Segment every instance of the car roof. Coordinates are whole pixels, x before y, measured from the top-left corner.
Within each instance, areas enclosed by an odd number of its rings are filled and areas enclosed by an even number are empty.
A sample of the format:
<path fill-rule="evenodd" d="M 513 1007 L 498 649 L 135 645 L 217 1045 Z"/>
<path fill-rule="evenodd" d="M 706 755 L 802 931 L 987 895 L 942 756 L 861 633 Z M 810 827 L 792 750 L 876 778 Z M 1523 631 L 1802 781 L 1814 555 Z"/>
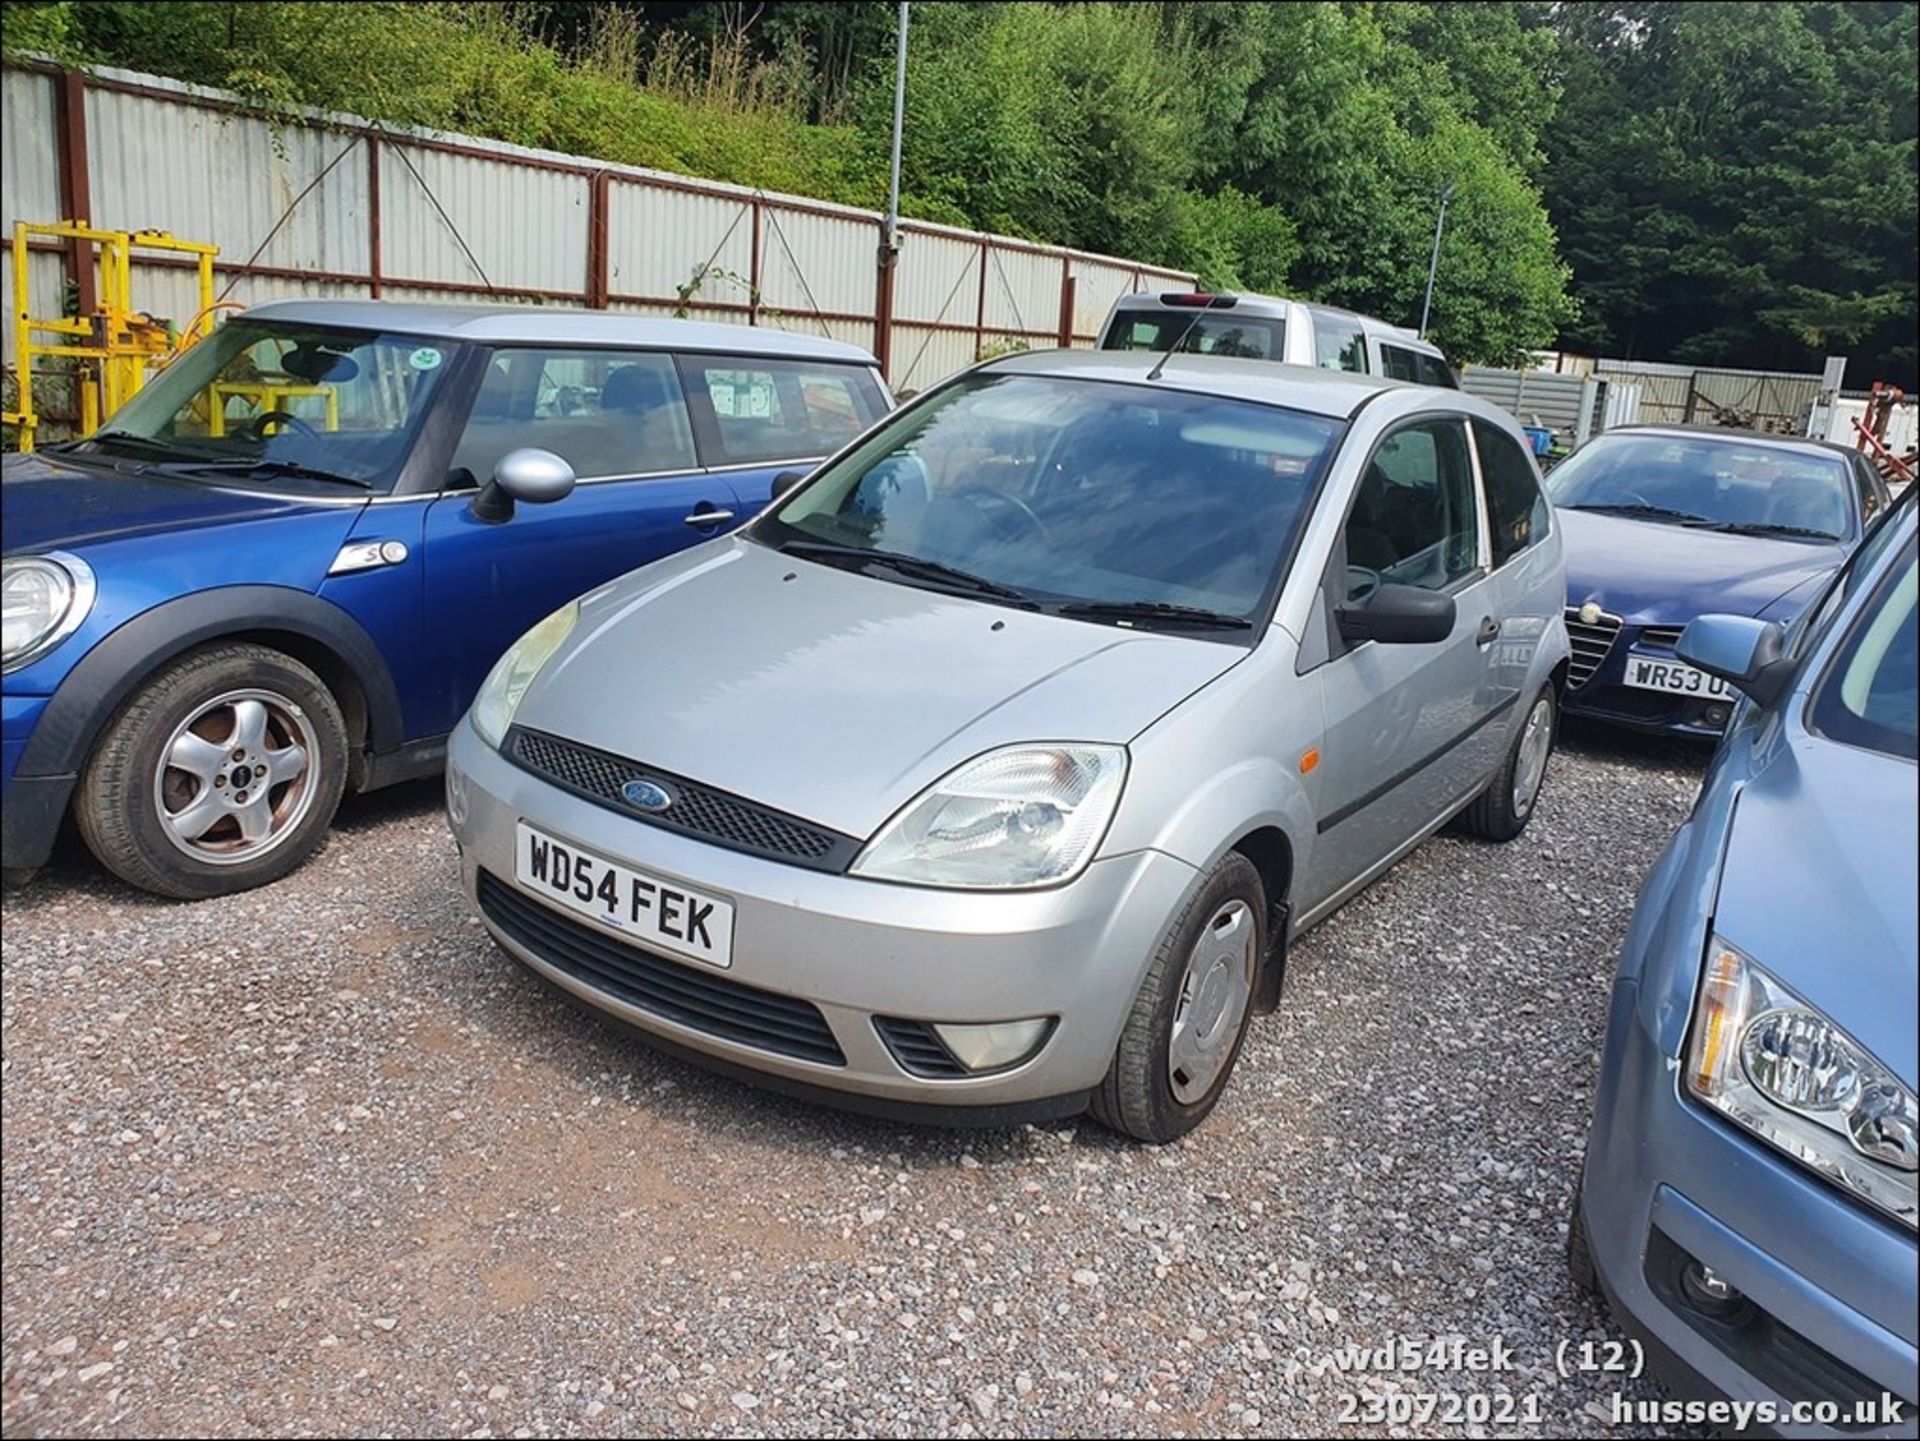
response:
<path fill-rule="evenodd" d="M 1610 428 L 1601 435 L 1665 435 L 1683 439 L 1729 441 L 1744 445 L 1759 444 L 1787 448 L 1810 449 L 1846 456 L 1857 454 L 1852 447 L 1812 437 L 1745 428 L 1683 423 L 1679 424 L 1637 424 Z"/>
<path fill-rule="evenodd" d="M 620 312 L 523 305 L 447 305 L 365 300 L 286 300 L 252 306 L 243 313 L 246 318 L 347 326 L 484 344 L 524 343 L 632 346 L 876 364 L 872 354 L 848 343 L 767 328 L 699 322 Z"/>
<path fill-rule="evenodd" d="M 1217 313 L 1228 316 L 1241 312 L 1261 318 L 1285 318 L 1296 304 L 1319 314 L 1347 321 L 1394 343 L 1444 360 L 1444 354 L 1437 346 L 1414 331 L 1350 309 L 1314 301 L 1302 301 L 1253 293 L 1235 293 L 1233 306 L 1220 308 Z M 1165 294 L 1206 293 L 1169 291 L 1165 292 L 1134 292 L 1121 296 L 1115 303 L 1114 310 L 1137 309 L 1159 309 L 1189 312 L 1200 307 L 1169 305 L 1161 298 Z"/>
<path fill-rule="evenodd" d="M 994 359 L 976 370 L 1139 383 L 1162 361 L 1157 384 L 1173 389 L 1244 400 L 1342 419 L 1350 418 L 1364 403 L 1386 392 L 1408 392 L 1426 398 L 1445 397 L 1446 409 L 1498 417 L 1511 424 L 1511 417 L 1466 392 L 1421 385 L 1364 374 L 1262 360 L 1181 352 L 1175 355 L 1139 350 L 1073 350 L 1023 352 Z"/>

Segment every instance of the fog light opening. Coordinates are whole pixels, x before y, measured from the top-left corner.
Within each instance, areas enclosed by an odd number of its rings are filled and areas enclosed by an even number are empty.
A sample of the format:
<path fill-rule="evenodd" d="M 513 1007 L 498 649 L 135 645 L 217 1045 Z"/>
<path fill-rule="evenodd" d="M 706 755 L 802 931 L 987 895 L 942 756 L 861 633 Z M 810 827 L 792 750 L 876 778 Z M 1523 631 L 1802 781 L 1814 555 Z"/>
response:
<path fill-rule="evenodd" d="M 1016 1021 L 978 1024 L 934 1023 L 932 1028 L 957 1061 L 971 1073 L 1008 1068 L 1029 1059 L 1046 1039 L 1052 1024 L 1051 1018 L 1043 1017 Z"/>
<path fill-rule="evenodd" d="M 1745 1297 L 1722 1276 L 1709 1266 L 1697 1261 L 1689 1261 L 1681 1273 L 1681 1287 L 1688 1300 L 1701 1310 L 1713 1315 L 1724 1316 L 1733 1313 L 1744 1304 Z"/>
<path fill-rule="evenodd" d="M 1730 705 L 1723 703 L 1713 703 L 1705 707 L 1702 718 L 1705 725 L 1716 730 L 1724 730 L 1728 723 L 1731 713 Z"/>

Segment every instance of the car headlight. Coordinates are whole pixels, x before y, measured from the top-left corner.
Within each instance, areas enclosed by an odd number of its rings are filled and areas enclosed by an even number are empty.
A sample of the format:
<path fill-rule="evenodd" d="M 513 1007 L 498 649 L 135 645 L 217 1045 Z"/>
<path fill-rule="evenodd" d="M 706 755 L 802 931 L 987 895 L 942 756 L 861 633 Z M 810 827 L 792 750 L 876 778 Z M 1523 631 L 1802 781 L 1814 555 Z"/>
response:
<path fill-rule="evenodd" d="M 520 702 L 539 672 L 570 634 L 578 619 L 579 602 L 575 599 L 538 622 L 509 647 L 487 675 L 472 704 L 470 716 L 476 732 L 493 748 L 499 748 Z"/>
<path fill-rule="evenodd" d="M 92 607 L 96 588 L 92 570 L 79 558 L 62 553 L 45 555 L 12 557 L 0 562 L 0 669 L 11 673 L 50 651 L 83 622 Z"/>
<path fill-rule="evenodd" d="M 1063 882 L 1079 873 L 1089 861 L 1114 814 L 1126 770 L 1127 752 L 1121 746 L 1082 744 L 1008 746 L 966 762 L 911 802 L 879 831 L 852 864 L 852 875 L 943 888 L 1028 888 Z"/>
<path fill-rule="evenodd" d="M 1716 935 L 1711 942 L 1693 1019 L 1686 1070 L 1687 1091 L 1797 1161 L 1912 1228 L 1916 1226 L 1916 1173 L 1920 1166 L 1920 1112 L 1914 1093 L 1833 1022 L 1798 998 L 1738 950 Z"/>

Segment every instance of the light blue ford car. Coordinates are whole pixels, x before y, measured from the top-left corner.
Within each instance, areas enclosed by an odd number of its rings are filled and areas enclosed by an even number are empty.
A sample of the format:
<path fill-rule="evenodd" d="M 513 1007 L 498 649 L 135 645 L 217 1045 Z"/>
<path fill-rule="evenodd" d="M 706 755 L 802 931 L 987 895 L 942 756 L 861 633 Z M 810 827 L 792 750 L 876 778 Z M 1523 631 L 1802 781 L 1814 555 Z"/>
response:
<path fill-rule="evenodd" d="M 1916 524 L 1910 497 L 1889 514 L 1794 632 L 1748 617 L 1709 615 L 1692 621 L 1676 646 L 1679 658 L 1745 693 L 1695 807 L 1647 879 L 1618 970 L 1586 1163 L 1568 1238 L 1575 1280 L 1601 1292 L 1674 1390 L 1753 1405 L 1756 1429 L 1788 1435 L 1913 1435 L 1916 1391 L 1916 951 Z"/>

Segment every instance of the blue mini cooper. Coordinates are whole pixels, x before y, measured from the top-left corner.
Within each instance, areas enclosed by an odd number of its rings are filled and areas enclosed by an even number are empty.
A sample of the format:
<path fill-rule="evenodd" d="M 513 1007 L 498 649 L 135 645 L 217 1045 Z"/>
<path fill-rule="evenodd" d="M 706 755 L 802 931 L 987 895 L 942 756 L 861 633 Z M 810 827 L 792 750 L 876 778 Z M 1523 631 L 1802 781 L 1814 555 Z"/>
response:
<path fill-rule="evenodd" d="M 208 897 L 259 885 L 291 871 L 320 843 L 342 795 L 433 772 L 447 736 L 505 646 L 561 603 L 620 574 L 733 528 L 767 503 L 777 477 L 837 450 L 891 405 L 873 357 L 852 346 L 773 331 L 596 313 L 310 300 L 255 307 L 185 353 L 89 439 L 6 459 L 3 497 L 4 863 L 10 881 L 43 865 L 67 815 L 102 864 L 129 883 L 172 898 Z"/>

